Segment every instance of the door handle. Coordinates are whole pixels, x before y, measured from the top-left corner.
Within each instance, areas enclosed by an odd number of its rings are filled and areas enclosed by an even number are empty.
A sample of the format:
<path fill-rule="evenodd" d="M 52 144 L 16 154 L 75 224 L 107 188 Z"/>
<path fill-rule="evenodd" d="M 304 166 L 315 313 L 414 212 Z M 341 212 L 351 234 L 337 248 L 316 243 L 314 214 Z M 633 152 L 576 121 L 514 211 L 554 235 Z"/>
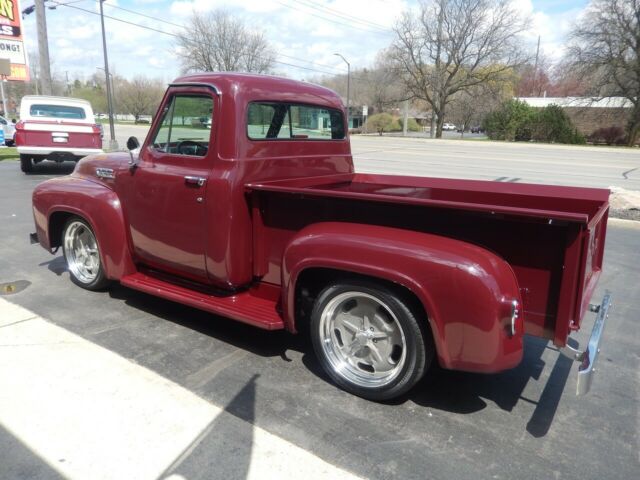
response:
<path fill-rule="evenodd" d="M 185 183 L 189 185 L 197 185 L 195 186 L 201 187 L 205 184 L 206 180 L 207 179 L 203 177 L 191 176 L 185 176 L 184 179 L 185 179 Z"/>

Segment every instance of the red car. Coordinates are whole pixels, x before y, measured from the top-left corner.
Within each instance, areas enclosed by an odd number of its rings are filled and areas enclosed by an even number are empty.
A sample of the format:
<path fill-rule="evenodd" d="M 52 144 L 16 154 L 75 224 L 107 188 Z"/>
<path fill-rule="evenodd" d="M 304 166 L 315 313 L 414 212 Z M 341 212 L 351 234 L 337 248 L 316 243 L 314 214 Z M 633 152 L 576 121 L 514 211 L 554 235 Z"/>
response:
<path fill-rule="evenodd" d="M 20 157 L 22 171 L 26 173 L 31 172 L 35 164 L 45 160 L 60 162 L 68 160 L 76 161 L 88 155 L 102 153 L 102 129 L 96 124 L 90 103 L 85 100 L 66 97 L 36 96 L 24 96 L 21 102 L 20 113 L 20 120 L 16 125 L 15 143 Z"/>
<path fill-rule="evenodd" d="M 588 390 L 609 305 L 609 294 L 598 307 L 589 304 L 602 268 L 608 210 L 608 190 L 355 173 L 345 123 L 345 112 L 339 95 L 325 88 L 291 80 L 243 74 L 202 74 L 182 77 L 169 86 L 142 146 L 133 136 L 128 142 L 129 152 L 83 158 L 71 175 L 42 183 L 33 190 L 33 208 L 36 230 L 31 239 L 53 252 L 62 246 L 72 281 L 84 289 L 104 289 L 115 280 L 128 287 L 266 329 L 308 333 L 324 370 L 339 386 L 361 397 L 378 400 L 396 397 L 411 389 L 434 362 L 444 368 L 490 373 L 515 367 L 522 359 L 525 333 L 548 339 L 580 363 L 578 391 Z M 570 333 L 579 329 L 588 310 L 599 311 L 589 349 L 573 351 L 566 345 Z M 211 118 L 210 127 L 192 119 Z"/>

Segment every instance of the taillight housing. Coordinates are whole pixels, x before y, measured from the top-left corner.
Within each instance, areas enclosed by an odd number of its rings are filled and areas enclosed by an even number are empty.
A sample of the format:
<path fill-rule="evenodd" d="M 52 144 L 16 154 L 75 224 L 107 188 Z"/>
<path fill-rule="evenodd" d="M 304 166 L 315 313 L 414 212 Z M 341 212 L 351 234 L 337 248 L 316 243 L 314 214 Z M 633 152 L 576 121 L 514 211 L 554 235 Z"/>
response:
<path fill-rule="evenodd" d="M 15 124 L 15 129 L 18 130 L 23 130 L 24 128 L 24 122 L 21 120 Z"/>

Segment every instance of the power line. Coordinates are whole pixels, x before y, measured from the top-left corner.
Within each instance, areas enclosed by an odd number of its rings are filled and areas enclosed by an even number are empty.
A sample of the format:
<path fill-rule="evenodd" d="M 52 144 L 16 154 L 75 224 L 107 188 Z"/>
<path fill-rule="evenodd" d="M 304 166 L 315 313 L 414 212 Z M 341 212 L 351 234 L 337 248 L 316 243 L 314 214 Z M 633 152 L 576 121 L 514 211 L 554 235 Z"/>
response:
<path fill-rule="evenodd" d="M 116 21 L 133 26 L 176 38 L 182 38 L 181 35 L 129 21 L 108 15 L 104 15 L 103 17 Z M 312 71 L 328 75 L 336 75 L 336 73 L 304 66 L 292 64 L 290 63 L 277 60 L 273 60 L 273 62 L 282 65 L 305 70 Z M 101 15 L 97 12 L 66 3 L 61 3 L 55 0 L 49 0 L 53 3 L 59 6 L 64 6 L 98 16 Z M 313 62 L 306 60 L 288 56 L 283 54 L 278 54 L 278 55 L 300 61 L 313 64 Z M 153 17 L 149 18 L 166 23 L 170 23 Z M 337 70 L 341 70 L 334 67 L 327 66 L 327 68 L 333 68 Z M 186 28 L 181 25 L 173 24 L 182 28 Z M 149 16 L 143 14 L 141 16 Z"/>
<path fill-rule="evenodd" d="M 104 3 L 111 8 L 124 11 L 133 14 L 150 19 L 155 21 L 164 23 L 183 29 L 188 29 L 185 25 L 174 23 L 146 14 L 122 7 Z M 330 68 L 342 71 L 344 70 L 333 66 L 322 64 L 308 60 L 303 59 L 295 57 L 281 53 L 277 53 L 278 56 L 310 64 L 315 65 L 326 68 Z M 99 0 L 94 1 L 99 2 Z"/>
<path fill-rule="evenodd" d="M 301 3 L 306 6 L 320 11 L 327 12 L 327 14 L 343 18 L 349 21 L 353 21 L 385 32 L 389 30 L 389 28 L 377 23 L 354 16 L 326 6 L 320 5 L 316 5 L 311 2 L 307 0 L 291 0 L 297 3 Z"/>
<path fill-rule="evenodd" d="M 287 8 L 299 11 L 304 13 L 321 19 L 325 21 L 348 27 L 354 29 L 377 35 L 387 35 L 392 32 L 377 31 L 365 28 L 361 26 L 354 25 L 353 23 L 348 23 L 328 18 L 319 14 L 313 13 L 308 11 L 278 0 L 273 0 L 277 3 Z"/>

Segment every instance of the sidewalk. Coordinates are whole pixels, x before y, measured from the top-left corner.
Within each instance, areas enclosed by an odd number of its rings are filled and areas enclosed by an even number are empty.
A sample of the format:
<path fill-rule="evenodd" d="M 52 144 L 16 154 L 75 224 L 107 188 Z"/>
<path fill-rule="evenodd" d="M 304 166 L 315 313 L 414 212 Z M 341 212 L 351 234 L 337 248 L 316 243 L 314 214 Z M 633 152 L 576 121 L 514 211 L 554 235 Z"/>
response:
<path fill-rule="evenodd" d="M 310 453 L 230 413 L 231 405 L 223 409 L 208 402 L 169 380 L 59 327 L 23 308 L 0 298 L 0 435 L 0 458 L 0 477 L 9 478 L 58 478 L 57 474 L 70 479 L 149 479 L 164 478 L 174 480 L 189 478 L 322 479 L 352 479 L 359 478 L 324 461 Z M 241 391 L 246 404 L 247 391 L 254 389 L 253 379 Z M 20 451 L 21 459 L 10 453 Z"/>

